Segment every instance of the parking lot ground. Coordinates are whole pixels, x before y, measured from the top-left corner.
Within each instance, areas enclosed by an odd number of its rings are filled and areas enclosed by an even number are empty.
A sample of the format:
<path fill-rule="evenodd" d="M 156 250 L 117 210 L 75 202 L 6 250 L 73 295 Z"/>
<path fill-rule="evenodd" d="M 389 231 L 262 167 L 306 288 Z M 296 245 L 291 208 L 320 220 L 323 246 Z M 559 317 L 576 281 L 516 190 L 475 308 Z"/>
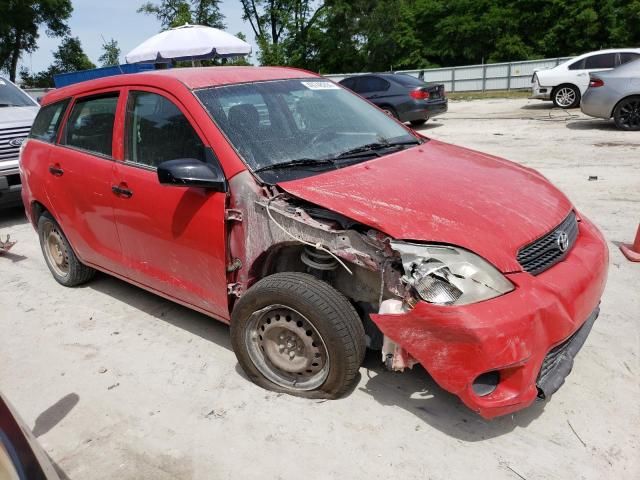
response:
<path fill-rule="evenodd" d="M 347 397 L 336 401 L 305 400 L 264 391 L 245 379 L 230 348 L 227 326 L 103 274 L 82 288 L 67 289 L 57 285 L 46 268 L 34 233 L 19 210 L 0 213 L 0 236 L 9 233 L 18 242 L 9 254 L 0 257 L 0 389 L 19 411 L 63 474 L 72 479 L 196 478 L 331 479 L 459 479 L 463 478 L 546 479 L 640 478 L 640 265 L 625 261 L 615 243 L 632 240 L 640 217 L 640 133 L 617 132 L 611 123 L 551 108 L 550 104 L 523 99 L 495 100 L 451 102 L 448 114 L 428 122 L 420 131 L 429 136 L 504 157 L 541 171 L 604 231 L 610 250 L 610 274 L 599 317 L 564 386 L 548 401 L 509 416 L 487 422 L 466 409 L 454 396 L 442 391 L 420 367 L 402 374 L 383 371 L 375 355 L 367 356 L 358 385 Z M 423 179 L 424 188 L 448 188 L 435 179 Z"/>

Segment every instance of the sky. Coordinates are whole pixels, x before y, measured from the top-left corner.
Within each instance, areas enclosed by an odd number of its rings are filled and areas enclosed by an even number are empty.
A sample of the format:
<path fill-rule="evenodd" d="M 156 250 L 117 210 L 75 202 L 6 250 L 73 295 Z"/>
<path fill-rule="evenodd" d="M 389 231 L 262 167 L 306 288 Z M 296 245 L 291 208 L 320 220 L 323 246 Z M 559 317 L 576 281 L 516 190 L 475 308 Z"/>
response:
<path fill-rule="evenodd" d="M 118 41 L 121 52 L 121 63 L 125 63 L 124 56 L 142 42 L 160 31 L 161 27 L 160 22 L 153 16 L 135 12 L 146 0 L 72 0 L 74 10 L 68 23 L 72 36 L 79 37 L 84 51 L 94 64 L 98 65 L 98 59 L 102 52 L 103 37 L 108 41 L 112 38 Z M 38 43 L 39 48 L 33 54 L 24 54 L 20 64 L 36 72 L 46 69 L 53 61 L 52 53 L 59 45 L 62 39 L 46 37 L 45 29 L 40 29 Z M 252 44 L 254 55 L 250 58 L 255 62 L 256 43 L 249 23 L 242 20 L 242 8 L 239 0 L 223 0 L 220 5 L 222 13 L 225 15 L 226 31 L 233 34 L 240 32 L 245 34 L 248 42 Z"/>

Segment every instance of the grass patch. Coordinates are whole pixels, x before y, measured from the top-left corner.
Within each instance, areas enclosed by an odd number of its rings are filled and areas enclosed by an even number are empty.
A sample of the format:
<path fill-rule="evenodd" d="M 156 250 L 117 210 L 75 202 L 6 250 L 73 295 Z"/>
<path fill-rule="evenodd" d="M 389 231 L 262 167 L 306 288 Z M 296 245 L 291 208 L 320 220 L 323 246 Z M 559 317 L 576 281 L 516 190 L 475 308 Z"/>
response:
<path fill-rule="evenodd" d="M 466 101 L 471 100 L 486 99 L 509 98 L 527 98 L 531 95 L 531 91 L 529 89 L 525 90 L 496 90 L 481 92 L 482 91 L 474 92 L 447 92 L 446 95 L 451 100 L 459 100 Z"/>

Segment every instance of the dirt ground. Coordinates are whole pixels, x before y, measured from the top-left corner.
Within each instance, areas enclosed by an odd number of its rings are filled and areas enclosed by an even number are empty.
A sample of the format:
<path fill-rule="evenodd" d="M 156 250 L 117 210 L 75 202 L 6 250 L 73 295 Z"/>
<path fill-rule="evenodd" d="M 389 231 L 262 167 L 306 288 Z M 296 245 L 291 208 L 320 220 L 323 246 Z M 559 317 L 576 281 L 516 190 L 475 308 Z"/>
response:
<path fill-rule="evenodd" d="M 66 289 L 56 284 L 44 264 L 35 234 L 18 209 L 0 213 L 0 231 L 19 241 L 10 254 L 0 258 L 0 389 L 19 410 L 63 475 L 73 479 L 193 478 L 334 479 L 451 479 L 455 478 L 562 479 L 640 478 L 640 265 L 625 261 L 615 243 L 632 240 L 640 217 L 640 133 L 618 132 L 610 123 L 550 108 L 549 104 L 524 99 L 504 100 L 453 101 L 447 114 L 427 123 L 422 130 L 429 136 L 505 157 L 539 170 L 565 192 L 604 231 L 611 253 L 609 282 L 602 303 L 602 313 L 564 386 L 552 399 L 511 416 L 485 422 L 436 385 L 421 368 L 401 374 L 384 372 L 375 356 L 366 358 L 358 385 L 350 395 L 338 401 L 309 401 L 267 392 L 251 384 L 238 369 L 225 326 L 104 274 L 82 288 Z"/>

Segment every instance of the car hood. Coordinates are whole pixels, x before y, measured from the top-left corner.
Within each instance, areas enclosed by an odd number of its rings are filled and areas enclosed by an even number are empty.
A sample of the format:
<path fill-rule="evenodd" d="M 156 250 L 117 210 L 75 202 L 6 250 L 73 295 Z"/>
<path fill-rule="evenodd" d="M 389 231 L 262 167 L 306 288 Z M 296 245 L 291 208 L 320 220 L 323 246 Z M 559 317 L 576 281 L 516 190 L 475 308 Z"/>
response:
<path fill-rule="evenodd" d="M 279 183 L 279 187 L 294 196 L 339 213 L 354 220 L 379 230 L 395 238 L 420 242 L 436 242 L 456 245 L 475 252 L 491 262 L 503 272 L 521 271 L 516 256 L 519 249 L 557 226 L 571 211 L 572 205 L 566 197 L 541 175 L 533 170 L 496 157 L 434 140 L 430 140 L 422 145 L 352 166 L 301 179 Z"/>
<path fill-rule="evenodd" d="M 0 128 L 6 128 L 14 126 L 31 126 L 35 117 L 38 112 L 39 108 L 38 106 L 23 106 L 19 107 L 0 107 Z"/>

